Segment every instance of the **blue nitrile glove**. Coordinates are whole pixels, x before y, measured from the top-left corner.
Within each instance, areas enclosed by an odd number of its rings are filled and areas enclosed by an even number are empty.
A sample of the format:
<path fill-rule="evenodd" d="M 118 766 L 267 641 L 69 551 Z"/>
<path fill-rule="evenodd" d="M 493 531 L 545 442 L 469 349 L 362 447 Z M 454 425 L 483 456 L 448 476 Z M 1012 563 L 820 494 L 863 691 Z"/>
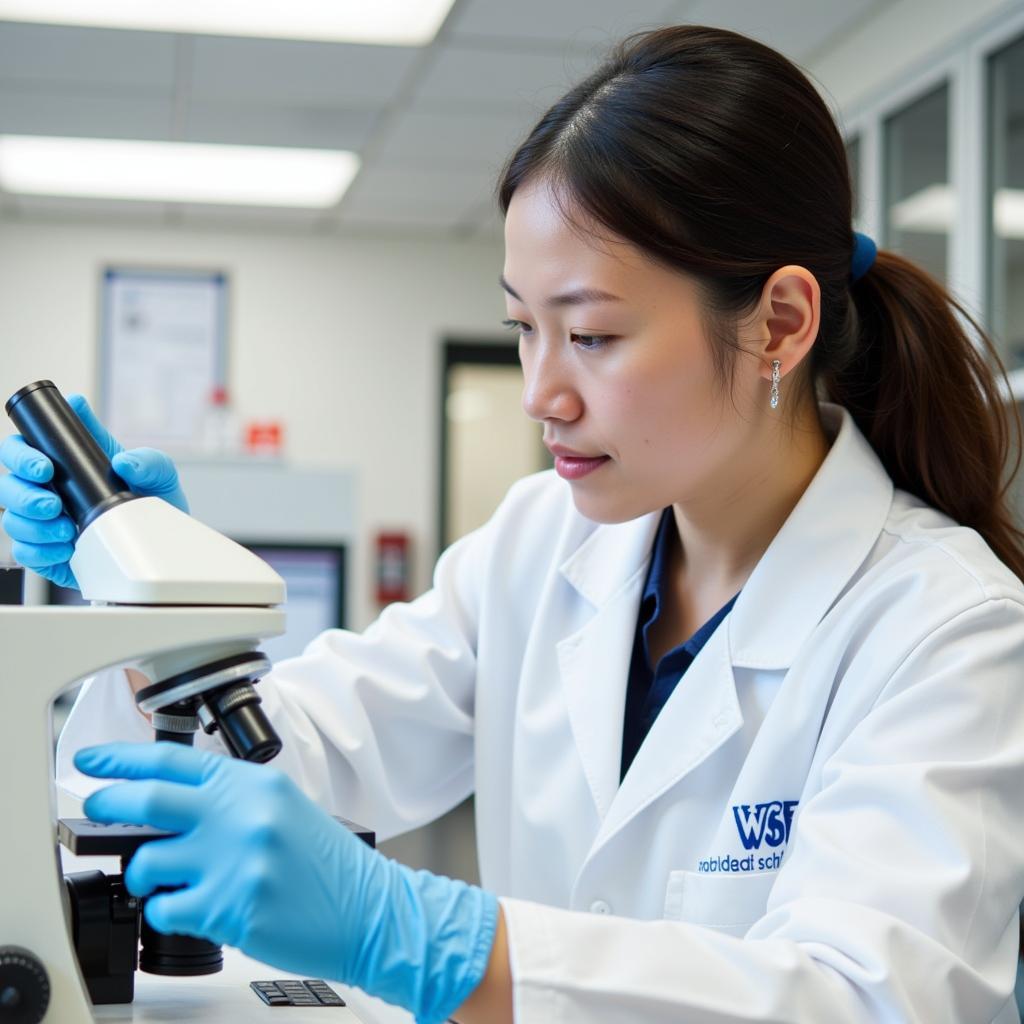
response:
<path fill-rule="evenodd" d="M 133 779 L 97 791 L 85 801 L 85 814 L 98 822 L 146 825 L 181 834 L 142 845 L 126 869 L 125 881 L 130 893 L 142 897 L 163 886 L 176 891 L 150 896 L 145 905 L 146 920 L 159 932 L 183 934 L 237 947 L 251 957 L 289 971 L 338 980 L 410 1010 L 421 1024 L 444 1022 L 476 988 L 485 974 L 497 924 L 496 897 L 472 885 L 404 867 L 370 848 L 305 797 L 289 778 L 274 769 L 171 743 L 116 743 L 79 750 L 74 762 L 80 771 L 96 777 Z"/>
<path fill-rule="evenodd" d="M 19 563 L 60 586 L 79 588 L 68 562 L 74 550 L 75 525 L 63 512 L 60 500 L 51 490 L 41 486 L 53 478 L 53 465 L 47 457 L 27 444 L 20 434 L 7 436 L 0 446 L 0 461 L 11 472 L 0 477 L 0 507 L 5 508 L 1 525 L 12 540 L 12 555 Z M 100 423 L 83 396 L 75 394 L 68 397 L 69 403 L 112 462 L 113 468 L 134 493 L 143 496 L 159 496 L 187 513 L 188 507 L 174 464 L 166 454 L 150 448 L 139 448 L 125 451 Z"/>

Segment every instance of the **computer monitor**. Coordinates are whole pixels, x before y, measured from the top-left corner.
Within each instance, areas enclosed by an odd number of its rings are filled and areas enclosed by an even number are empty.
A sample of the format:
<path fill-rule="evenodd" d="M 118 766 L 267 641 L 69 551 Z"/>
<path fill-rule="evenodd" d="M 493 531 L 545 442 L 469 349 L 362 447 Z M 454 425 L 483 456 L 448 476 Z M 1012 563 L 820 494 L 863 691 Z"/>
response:
<path fill-rule="evenodd" d="M 287 587 L 287 627 L 284 635 L 266 640 L 260 645 L 273 663 L 299 654 L 314 637 L 328 628 L 345 626 L 345 546 L 338 544 L 278 543 L 271 541 L 242 541 L 244 545 L 265 561 L 285 580 Z M 49 604 L 72 605 L 85 603 L 78 592 L 49 584 Z"/>
<path fill-rule="evenodd" d="M 48 596 L 47 603 L 51 605 L 71 606 L 84 605 L 89 603 L 82 599 L 80 592 L 76 589 L 72 589 L 61 587 L 51 582 L 47 585 Z"/>
<path fill-rule="evenodd" d="M 19 568 L 0 568 L 0 605 L 21 605 L 23 597 L 24 570 Z"/>
<path fill-rule="evenodd" d="M 285 580 L 287 587 L 287 626 L 285 635 L 264 641 L 261 646 L 273 663 L 301 654 L 306 645 L 320 633 L 329 628 L 343 628 L 345 624 L 346 551 L 342 544 L 280 543 L 256 541 L 242 541 L 244 545 L 265 561 Z"/>

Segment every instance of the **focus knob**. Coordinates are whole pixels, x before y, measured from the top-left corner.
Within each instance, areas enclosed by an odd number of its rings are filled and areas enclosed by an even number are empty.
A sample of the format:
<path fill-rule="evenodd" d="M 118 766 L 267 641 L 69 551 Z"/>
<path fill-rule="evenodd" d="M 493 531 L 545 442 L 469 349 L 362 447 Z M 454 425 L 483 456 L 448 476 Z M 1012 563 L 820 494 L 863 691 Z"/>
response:
<path fill-rule="evenodd" d="M 40 1024 L 46 1013 L 50 998 L 50 984 L 46 970 L 37 957 L 27 950 L 16 946 L 0 946 L 0 1024 Z"/>

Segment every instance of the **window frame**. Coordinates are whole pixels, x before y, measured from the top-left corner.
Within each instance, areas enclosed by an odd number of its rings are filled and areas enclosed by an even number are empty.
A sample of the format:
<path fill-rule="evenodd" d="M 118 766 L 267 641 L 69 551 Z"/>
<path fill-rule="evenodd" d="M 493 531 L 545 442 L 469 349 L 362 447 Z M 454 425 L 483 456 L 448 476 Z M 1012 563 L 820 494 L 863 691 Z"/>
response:
<path fill-rule="evenodd" d="M 945 83 L 949 86 L 950 113 L 948 162 L 956 212 L 947 240 L 948 285 L 955 296 L 986 330 L 991 330 L 989 225 L 991 218 L 988 190 L 990 153 L 988 94 L 989 59 L 1024 34 L 1024 8 L 1009 12 L 1004 9 L 977 24 L 971 32 L 960 35 L 957 40 L 908 67 L 899 77 L 891 79 L 843 112 L 835 112 L 845 143 L 859 137 L 859 167 L 860 217 L 855 218 L 854 227 L 885 244 L 885 194 L 883 141 L 886 120 Z M 1024 367 L 1008 374 L 1014 400 L 1024 402 Z"/>

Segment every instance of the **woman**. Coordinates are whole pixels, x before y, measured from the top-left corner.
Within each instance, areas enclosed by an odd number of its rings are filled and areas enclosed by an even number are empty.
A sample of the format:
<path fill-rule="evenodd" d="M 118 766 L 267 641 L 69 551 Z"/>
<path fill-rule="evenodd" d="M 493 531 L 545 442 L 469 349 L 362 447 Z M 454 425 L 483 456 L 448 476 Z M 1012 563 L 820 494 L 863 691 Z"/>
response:
<path fill-rule="evenodd" d="M 401 868 L 363 849 L 274 771 L 179 748 L 111 746 L 78 754 L 77 766 L 96 778 L 132 778 L 89 797 L 90 816 L 162 825 L 182 836 L 143 847 L 128 872 L 134 892 L 184 886 L 147 902 L 153 925 L 232 943 L 268 962 L 353 983 L 411 1009 L 420 1020 L 501 1021 L 1013 1021 L 1018 905 L 1024 890 L 1024 701 L 1024 552 L 1001 486 L 1009 439 L 991 344 L 974 324 L 979 350 L 956 317 L 965 312 L 922 270 L 851 232 L 850 184 L 842 140 L 818 93 L 796 67 L 771 49 L 730 32 L 687 26 L 634 35 L 544 116 L 507 164 L 498 191 L 507 226 L 503 288 L 520 342 L 526 413 L 541 422 L 558 471 L 519 482 L 489 523 L 440 558 L 432 590 L 410 605 L 391 606 L 363 635 L 331 630 L 261 683 L 265 706 L 286 743 L 278 763 L 316 803 L 391 834 L 433 819 L 475 791 L 483 890 Z M 32 512 L 49 469 L 16 438 L 6 443 L 5 524 L 25 565 L 66 575 L 71 533 L 58 509 Z M 152 737 L 119 672 L 94 679 L 65 729 L 63 758 L 87 741 Z M 135 490 L 181 499 L 170 464 L 146 451 L 113 460 Z"/>

